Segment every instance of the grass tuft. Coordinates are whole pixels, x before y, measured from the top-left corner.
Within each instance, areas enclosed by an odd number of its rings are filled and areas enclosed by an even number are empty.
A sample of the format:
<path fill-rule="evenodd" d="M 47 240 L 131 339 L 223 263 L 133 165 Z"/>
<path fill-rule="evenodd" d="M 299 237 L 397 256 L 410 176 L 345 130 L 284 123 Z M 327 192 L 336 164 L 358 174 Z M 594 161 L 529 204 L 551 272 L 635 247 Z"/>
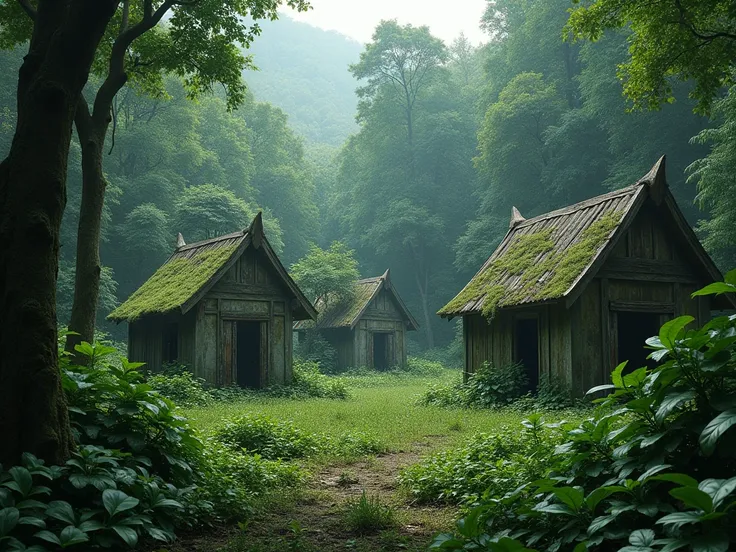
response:
<path fill-rule="evenodd" d="M 395 516 L 394 509 L 389 505 L 382 503 L 378 495 L 368 497 L 364 489 L 359 499 L 347 500 L 344 516 L 346 525 L 350 531 L 359 535 L 363 535 L 373 533 L 392 527 L 395 522 Z"/>

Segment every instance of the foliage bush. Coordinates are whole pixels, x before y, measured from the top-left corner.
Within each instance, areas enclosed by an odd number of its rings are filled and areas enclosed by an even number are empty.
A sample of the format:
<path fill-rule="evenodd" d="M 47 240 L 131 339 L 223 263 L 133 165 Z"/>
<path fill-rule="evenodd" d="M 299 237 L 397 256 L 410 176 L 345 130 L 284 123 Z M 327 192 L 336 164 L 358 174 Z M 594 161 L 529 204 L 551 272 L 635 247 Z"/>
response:
<path fill-rule="evenodd" d="M 29 454 L 23 456 L 22 465 L 0 470 L 0 552 L 28 550 L 40 552 L 49 548 L 121 548 L 133 546 L 143 537 L 167 542 L 173 540 L 177 527 L 193 527 L 247 514 L 253 497 L 275 487 L 295 484 L 302 476 L 298 468 L 231 451 L 214 442 L 203 443 L 171 401 L 157 393 L 145 381 L 137 363 L 118 362 L 115 349 L 106 345 L 82 343 L 76 351 L 87 358 L 84 366 L 73 365 L 70 356 L 61 352 L 62 382 L 67 398 L 70 420 L 78 449 L 63 466 L 47 466 Z"/>
<path fill-rule="evenodd" d="M 545 473 L 547 463 L 559 441 L 558 431 L 544 425 L 540 415 L 535 415 L 524 421 L 524 428 L 521 432 L 506 428 L 494 434 L 478 433 L 463 446 L 437 453 L 403 470 L 399 476 L 400 485 L 410 493 L 414 500 L 421 503 L 441 502 L 466 505 L 476 503 L 482 496 L 500 496 L 512 491 L 525 481 L 542 477 Z"/>
<path fill-rule="evenodd" d="M 388 528 L 394 525 L 395 521 L 394 509 L 389 505 L 382 503 L 379 495 L 368 497 L 364 489 L 361 495 L 358 499 L 352 499 L 347 501 L 344 516 L 346 525 L 351 532 L 361 535 L 372 533 Z"/>
<path fill-rule="evenodd" d="M 590 418 L 575 427 L 566 427 L 565 441 L 557 447 L 544 478 L 531 477 L 511 493 L 489 496 L 459 523 L 457 533 L 438 536 L 432 547 L 447 550 L 497 550 L 502 539 L 515 538 L 518 542 L 504 541 L 511 549 L 566 550 L 619 550 L 631 552 L 688 550 L 722 552 L 733 549 L 736 542 L 736 380 L 736 315 L 717 317 L 698 330 L 685 330 L 693 317 L 681 317 L 667 323 L 647 342 L 658 365 L 655 369 L 639 368 L 624 376 L 625 362 L 612 373 L 612 384 L 593 388 L 590 393 L 608 391 Z M 695 295 L 736 292 L 736 270 L 725 277 L 727 282 L 710 285 Z"/>
<path fill-rule="evenodd" d="M 431 386 L 420 400 L 420 404 L 431 406 L 454 407 L 488 408 L 507 405 L 524 395 L 528 384 L 528 380 L 524 366 L 518 363 L 497 367 L 485 362 L 476 372 L 470 375 L 466 382 L 458 383 L 447 387 Z"/>
<path fill-rule="evenodd" d="M 334 374 L 338 372 L 337 359 L 337 351 L 316 329 L 307 329 L 301 333 L 297 343 L 296 344 L 294 353 L 296 362 L 307 363 L 314 363 L 318 364 L 320 371 L 326 374 Z"/>
<path fill-rule="evenodd" d="M 277 421 L 265 416 L 253 415 L 244 415 L 228 421 L 215 432 L 215 438 L 224 445 L 236 450 L 242 450 L 257 454 L 264 458 L 286 460 L 319 456 L 330 456 L 357 457 L 382 452 L 385 448 L 374 437 L 358 432 L 353 432 L 335 436 L 309 433 L 304 431 L 287 421 Z"/>
<path fill-rule="evenodd" d="M 205 382 L 201 378 L 197 378 L 189 371 L 186 369 L 177 373 L 160 373 L 151 375 L 147 378 L 147 382 L 153 390 L 175 402 L 178 405 L 184 407 L 198 407 L 207 406 L 215 402 L 215 397 L 205 389 Z"/>

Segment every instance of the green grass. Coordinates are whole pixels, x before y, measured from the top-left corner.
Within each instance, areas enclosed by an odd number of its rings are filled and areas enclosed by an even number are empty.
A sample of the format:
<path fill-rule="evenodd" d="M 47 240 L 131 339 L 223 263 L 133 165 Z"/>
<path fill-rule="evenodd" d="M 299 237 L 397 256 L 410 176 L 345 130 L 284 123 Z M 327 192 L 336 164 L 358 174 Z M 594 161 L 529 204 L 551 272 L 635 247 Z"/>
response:
<path fill-rule="evenodd" d="M 350 378 L 351 398 L 344 401 L 325 399 L 298 400 L 275 398 L 220 404 L 208 407 L 186 409 L 186 414 L 195 426 L 208 433 L 225 423 L 228 419 L 245 414 L 265 415 L 278 420 L 290 420 L 299 428 L 308 432 L 338 435 L 350 431 L 368 433 L 393 450 L 403 450 L 414 444 L 430 444 L 434 446 L 449 446 L 465 440 L 474 433 L 493 431 L 502 426 L 517 427 L 525 415 L 514 412 L 451 410 L 438 407 L 416 405 L 416 400 L 432 383 L 443 383 L 459 377 L 459 372 L 450 372 L 442 377 L 423 377 L 395 375 L 384 375 Z"/>

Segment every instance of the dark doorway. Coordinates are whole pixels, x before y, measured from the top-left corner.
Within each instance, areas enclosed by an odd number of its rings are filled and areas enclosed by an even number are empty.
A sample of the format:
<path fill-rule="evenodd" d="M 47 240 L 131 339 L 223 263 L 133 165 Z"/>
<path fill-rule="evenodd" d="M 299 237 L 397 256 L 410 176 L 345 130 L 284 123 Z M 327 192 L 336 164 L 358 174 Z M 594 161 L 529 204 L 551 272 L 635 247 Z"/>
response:
<path fill-rule="evenodd" d="M 646 358 L 651 351 L 644 348 L 646 339 L 658 335 L 660 324 L 660 314 L 633 312 L 617 312 L 618 345 L 618 363 L 628 360 L 627 366 L 623 373 L 628 373 L 644 366 L 652 368 L 656 366 L 656 362 Z"/>
<path fill-rule="evenodd" d="M 537 390 L 539 382 L 539 347 L 538 320 L 535 318 L 516 319 L 514 336 L 515 348 L 515 361 L 523 364 L 526 370 L 528 381 L 528 390 L 533 392 Z"/>
<path fill-rule="evenodd" d="M 237 384 L 242 387 L 257 388 L 261 388 L 261 323 L 257 321 L 237 321 L 237 359 L 236 363 L 237 369 Z"/>
<path fill-rule="evenodd" d="M 373 355 L 374 367 L 378 370 L 384 371 L 389 369 L 388 354 L 388 334 L 384 333 L 373 333 Z"/>
<path fill-rule="evenodd" d="M 172 324 L 167 324 L 164 328 L 162 339 L 162 359 L 163 363 L 168 363 L 178 361 L 178 325 L 174 323 Z"/>

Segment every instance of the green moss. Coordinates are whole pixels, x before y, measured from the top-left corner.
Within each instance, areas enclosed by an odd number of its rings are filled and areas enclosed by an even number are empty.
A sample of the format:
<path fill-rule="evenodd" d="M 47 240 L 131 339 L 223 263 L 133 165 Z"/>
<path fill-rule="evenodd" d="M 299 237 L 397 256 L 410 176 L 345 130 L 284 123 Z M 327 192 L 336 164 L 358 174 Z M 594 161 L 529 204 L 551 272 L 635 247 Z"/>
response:
<path fill-rule="evenodd" d="M 350 296 L 338 301 L 331 301 L 325 308 L 323 303 L 318 304 L 319 315 L 316 324 L 310 321 L 305 321 L 302 325 L 303 328 L 309 328 L 314 327 L 323 328 L 327 328 L 349 326 L 370 299 L 380 283 L 379 281 L 372 281 L 363 283 L 356 283 L 354 293 Z"/>
<path fill-rule="evenodd" d="M 190 258 L 180 258 L 172 260 L 161 267 L 135 292 L 121 305 L 107 317 L 116 320 L 133 320 L 145 314 L 168 312 L 182 306 L 188 300 L 194 296 L 232 256 L 238 245 L 214 248 L 197 254 Z"/>
<path fill-rule="evenodd" d="M 491 319 L 499 307 L 562 297 L 591 261 L 600 247 L 619 223 L 622 213 L 616 212 L 604 216 L 584 231 L 579 241 L 561 252 L 557 251 L 551 236 L 551 230 L 518 236 L 509 246 L 505 254 L 495 260 L 481 273 L 476 276 L 456 297 L 440 310 L 438 314 L 451 314 L 460 311 L 466 304 L 483 298 L 482 314 Z M 519 277 L 511 289 L 500 283 L 510 277 Z"/>

